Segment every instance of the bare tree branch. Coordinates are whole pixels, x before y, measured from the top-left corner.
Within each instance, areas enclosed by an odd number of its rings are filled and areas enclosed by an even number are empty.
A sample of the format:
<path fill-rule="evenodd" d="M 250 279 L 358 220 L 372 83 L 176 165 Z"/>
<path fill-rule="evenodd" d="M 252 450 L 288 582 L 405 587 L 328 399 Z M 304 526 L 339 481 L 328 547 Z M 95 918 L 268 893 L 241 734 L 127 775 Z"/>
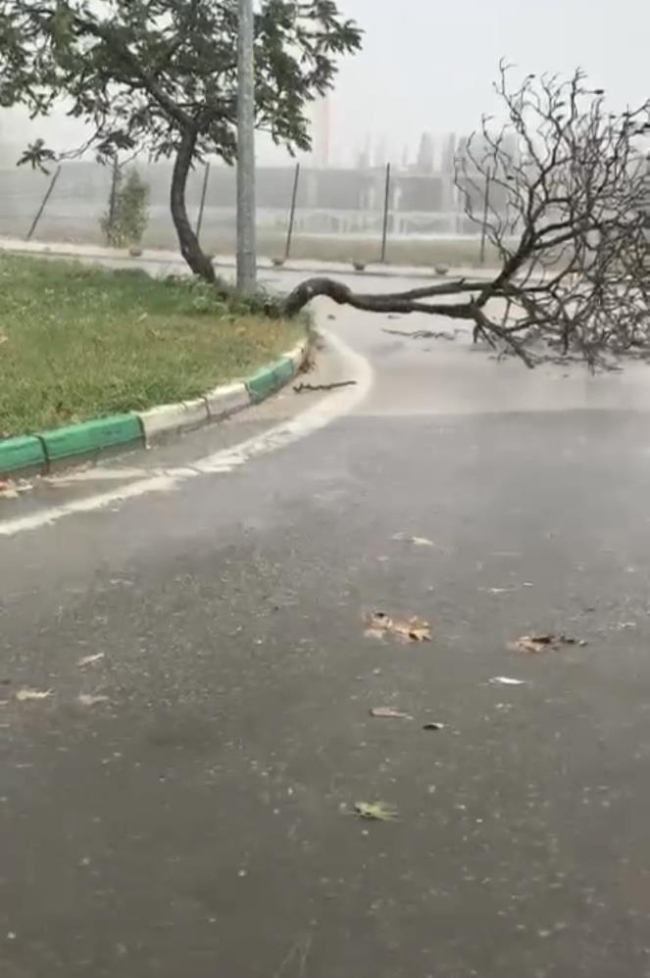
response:
<path fill-rule="evenodd" d="M 469 140 L 457 161 L 456 181 L 469 219 L 483 226 L 500 259 L 500 268 L 490 281 L 453 280 L 423 289 L 389 295 L 363 295 L 329 279 L 313 279 L 301 284 L 287 299 L 285 311 L 293 315 L 318 294 L 365 311 L 432 314 L 471 321 L 474 332 L 502 345 L 531 365 L 542 357 L 577 354 L 593 365 L 612 355 L 650 355 L 650 101 L 620 114 L 607 112 L 603 90 L 590 88 L 584 71 L 578 69 L 570 78 L 526 76 L 521 83 L 511 84 L 512 69 L 502 62 L 495 87 L 507 121 L 497 128 L 492 119 L 483 118 L 480 130 Z M 457 301 L 438 301 L 447 295 Z M 484 215 L 486 186 L 489 192 Z"/>

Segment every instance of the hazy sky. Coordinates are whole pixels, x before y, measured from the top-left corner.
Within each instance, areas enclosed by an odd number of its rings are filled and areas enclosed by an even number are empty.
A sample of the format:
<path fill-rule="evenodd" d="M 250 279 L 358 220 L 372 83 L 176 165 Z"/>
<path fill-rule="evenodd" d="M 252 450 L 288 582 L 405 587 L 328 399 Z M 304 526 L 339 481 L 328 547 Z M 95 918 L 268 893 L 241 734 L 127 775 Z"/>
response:
<path fill-rule="evenodd" d="M 650 0 L 470 0 L 338 0 L 340 8 L 366 30 L 363 52 L 344 62 L 330 109 L 332 162 L 351 163 L 369 135 L 375 140 L 385 137 L 388 156 L 398 162 L 406 143 L 413 155 L 423 129 L 437 134 L 470 132 L 478 123 L 482 112 L 493 111 L 494 101 L 491 85 L 501 56 L 520 66 L 522 73 L 550 71 L 570 72 L 579 65 L 588 71 L 597 85 L 605 87 L 615 108 L 650 97 L 650 72 L 648 68 L 648 46 L 650 38 Z M 57 125 L 38 123 L 32 134 L 51 137 L 59 125 L 57 144 L 76 138 L 75 124 L 59 119 Z M 27 133 L 23 118 L 11 125 L 5 117 L 5 135 L 25 141 Z M 284 159 L 261 142 L 259 148 L 260 162 Z"/>
<path fill-rule="evenodd" d="M 339 6 L 366 30 L 363 52 L 344 64 L 331 109 L 332 140 L 337 150 L 360 143 L 365 130 L 386 136 L 390 155 L 399 156 L 403 142 L 415 145 L 422 130 L 463 132 L 475 127 L 483 111 L 490 111 L 494 104 L 491 87 L 501 56 L 521 66 L 522 73 L 551 71 L 570 72 L 580 65 L 609 92 L 616 107 L 650 98 L 650 72 L 648 68 L 648 48 L 650 41 L 650 0 L 411 0 L 339 0 Z"/>

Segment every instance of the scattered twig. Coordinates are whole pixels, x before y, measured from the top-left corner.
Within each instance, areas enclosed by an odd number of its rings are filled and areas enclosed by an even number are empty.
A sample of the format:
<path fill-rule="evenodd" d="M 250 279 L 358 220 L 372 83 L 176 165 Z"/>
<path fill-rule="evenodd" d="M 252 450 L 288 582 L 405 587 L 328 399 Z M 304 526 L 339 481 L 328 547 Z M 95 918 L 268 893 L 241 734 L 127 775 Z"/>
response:
<path fill-rule="evenodd" d="M 301 382 L 293 386 L 293 391 L 298 394 L 308 391 L 327 391 L 354 385 L 358 384 L 356 380 L 343 381 L 320 384 L 314 384 Z"/>
<path fill-rule="evenodd" d="M 451 333 L 447 331 L 434 331 L 426 330 L 406 331 L 382 328 L 382 332 L 393 335 L 398 335 L 408 337 L 414 339 L 442 339 L 452 341 L 457 338 L 457 333 Z"/>

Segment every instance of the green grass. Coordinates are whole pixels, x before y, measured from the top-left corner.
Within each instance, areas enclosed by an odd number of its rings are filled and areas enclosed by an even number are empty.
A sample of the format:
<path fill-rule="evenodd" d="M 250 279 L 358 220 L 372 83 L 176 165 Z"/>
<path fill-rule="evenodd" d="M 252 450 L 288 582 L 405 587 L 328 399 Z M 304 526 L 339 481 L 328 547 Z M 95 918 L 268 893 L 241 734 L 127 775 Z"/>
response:
<path fill-rule="evenodd" d="M 81 420 L 135 410 L 197 396 L 222 382 L 243 378 L 290 348 L 304 333 L 304 322 L 264 318 L 220 300 L 206 284 L 186 279 L 155 280 L 142 271 L 110 271 L 77 263 L 0 255 L 0 437 L 40 431 Z"/>

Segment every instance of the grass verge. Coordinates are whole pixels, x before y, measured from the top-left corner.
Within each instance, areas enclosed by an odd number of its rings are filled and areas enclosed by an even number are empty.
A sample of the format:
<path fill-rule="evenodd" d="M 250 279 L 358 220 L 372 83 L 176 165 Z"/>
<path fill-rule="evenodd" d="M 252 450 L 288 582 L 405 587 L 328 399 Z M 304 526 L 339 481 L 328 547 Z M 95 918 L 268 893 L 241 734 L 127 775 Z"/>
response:
<path fill-rule="evenodd" d="M 187 279 L 154 279 L 139 270 L 111 271 L 78 263 L 0 255 L 0 437 L 29 433 L 94 418 L 199 396 L 218 384 L 247 376 L 284 352 L 304 334 L 304 322 L 271 319 L 253 314 L 235 302 L 226 304 L 205 284 Z"/>

